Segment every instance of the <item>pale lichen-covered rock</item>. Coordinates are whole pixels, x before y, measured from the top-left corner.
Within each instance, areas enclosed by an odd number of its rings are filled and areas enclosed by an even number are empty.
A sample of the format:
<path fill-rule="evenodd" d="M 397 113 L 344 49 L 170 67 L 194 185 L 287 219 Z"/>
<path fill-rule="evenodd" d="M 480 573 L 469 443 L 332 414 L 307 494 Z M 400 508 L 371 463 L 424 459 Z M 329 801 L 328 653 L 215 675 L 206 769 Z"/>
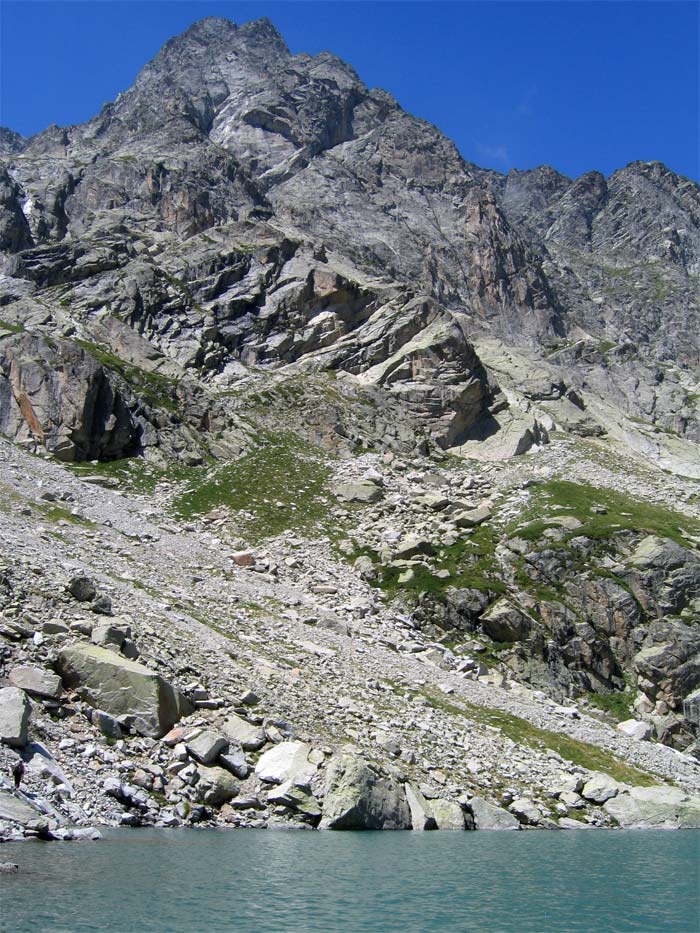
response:
<path fill-rule="evenodd" d="M 290 742 L 282 742 L 265 752 L 260 758 L 255 768 L 256 775 L 264 782 L 279 784 L 292 780 L 298 782 L 309 781 L 318 767 L 309 761 L 310 746 L 300 740 Z"/>
<path fill-rule="evenodd" d="M 186 747 L 189 754 L 199 762 L 206 765 L 213 763 L 221 753 L 225 753 L 229 746 L 229 740 L 209 730 L 205 730 L 186 743 Z"/>
<path fill-rule="evenodd" d="M 265 733 L 262 728 L 251 723 L 236 714 L 232 714 L 223 723 L 222 730 L 225 736 L 234 744 L 239 746 L 246 751 L 254 751 L 260 749 L 267 741 Z"/>
<path fill-rule="evenodd" d="M 596 772 L 590 776 L 590 777 L 580 790 L 581 796 L 590 801 L 601 804 L 617 796 L 621 786 L 612 778 L 607 774 Z"/>
<path fill-rule="evenodd" d="M 631 719 L 618 723 L 617 730 L 630 737 L 642 741 L 650 740 L 651 734 L 651 729 L 649 725 L 642 721 Z"/>
<path fill-rule="evenodd" d="M 314 823 L 321 817 L 321 808 L 309 785 L 302 780 L 291 779 L 274 788 L 268 792 L 268 803 L 283 806 L 296 811 Z"/>
<path fill-rule="evenodd" d="M 204 803 L 212 806 L 219 807 L 233 799 L 239 793 L 240 787 L 230 772 L 220 767 L 206 767 L 198 764 L 199 779 L 196 785 L 197 797 Z"/>
<path fill-rule="evenodd" d="M 406 799 L 410 810 L 412 829 L 415 831 L 423 831 L 438 829 L 437 824 L 433 811 L 431 803 L 427 800 L 418 787 L 410 783 L 406 783 L 405 788 Z"/>
<path fill-rule="evenodd" d="M 511 804 L 509 809 L 522 824 L 527 825 L 538 825 L 542 819 L 542 812 L 530 798 L 524 797 L 517 797 Z"/>
<path fill-rule="evenodd" d="M 26 800 L 22 800 L 5 790 L 0 790 L 0 820 L 6 820 L 23 824 L 35 819 L 43 815 L 42 811 L 32 805 Z"/>
<path fill-rule="evenodd" d="M 519 830 L 521 823 L 514 815 L 503 809 L 492 804 L 480 797 L 472 797 L 469 802 L 469 807 L 474 819 L 476 830 Z"/>
<path fill-rule="evenodd" d="M 0 690 L 0 742 L 15 747 L 22 747 L 26 745 L 28 740 L 28 730 L 30 718 L 30 705 L 25 692 L 17 687 L 5 687 Z"/>
<path fill-rule="evenodd" d="M 460 804 L 454 801 L 439 798 L 431 801 L 431 807 L 435 821 L 439 830 L 465 830 L 465 814 Z"/>
<path fill-rule="evenodd" d="M 471 428 L 470 436 L 459 445 L 454 447 L 452 452 L 467 458 L 483 461 L 501 461 L 525 454 L 536 444 L 545 443 L 548 438 L 547 431 L 537 419 L 518 411 L 510 411 L 486 416 Z"/>
<path fill-rule="evenodd" d="M 193 712 L 193 707 L 183 694 L 155 672 L 139 663 L 120 656 L 107 649 L 92 645 L 81 645 L 62 649 L 57 660 L 57 668 L 66 686 L 79 691 L 91 705 L 114 716 L 127 716 L 139 734 L 157 737 L 164 735 L 180 718 Z"/>
<path fill-rule="evenodd" d="M 478 508 L 460 511 L 455 514 L 453 519 L 458 528 L 470 528 L 481 524 L 492 516 L 491 509 L 487 506 L 479 506 Z"/>
<path fill-rule="evenodd" d="M 411 825 L 411 816 L 403 787 L 395 780 L 379 771 L 358 754 L 341 754 L 333 759 L 328 767 L 322 819 L 319 828 L 342 830 L 393 829 L 409 829 Z"/>
<path fill-rule="evenodd" d="M 378 485 L 368 482 L 358 482 L 356 483 L 345 483 L 338 486 L 335 490 L 336 496 L 343 501 L 361 503 L 375 503 L 381 500 L 384 496 L 383 490 Z"/>
<path fill-rule="evenodd" d="M 671 828 L 700 829 L 700 797 L 692 796 L 679 788 L 671 787 L 633 787 L 628 790 L 622 791 L 604 804 L 604 810 L 624 828 Z"/>

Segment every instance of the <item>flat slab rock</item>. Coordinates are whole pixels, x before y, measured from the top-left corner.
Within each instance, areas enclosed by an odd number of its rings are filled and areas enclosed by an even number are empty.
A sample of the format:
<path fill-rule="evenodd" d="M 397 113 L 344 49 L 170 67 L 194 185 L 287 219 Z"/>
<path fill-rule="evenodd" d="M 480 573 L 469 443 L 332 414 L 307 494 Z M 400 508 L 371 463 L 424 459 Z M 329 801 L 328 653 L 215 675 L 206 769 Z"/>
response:
<path fill-rule="evenodd" d="M 16 822 L 23 824 L 38 817 L 44 815 L 41 811 L 35 808 L 28 803 L 20 799 L 9 792 L 0 790 L 0 819 Z"/>
<path fill-rule="evenodd" d="M 142 735 L 160 738 L 181 718 L 194 712 L 194 707 L 180 692 L 155 672 L 141 664 L 123 657 L 107 649 L 93 645 L 77 645 L 65 649 L 59 654 L 57 667 L 68 687 L 79 687 L 91 705 L 116 717 L 123 715 L 131 717 L 136 731 Z"/>
<path fill-rule="evenodd" d="M 11 684 L 34 696 L 51 699 L 58 699 L 62 691 L 62 685 L 60 677 L 53 673 L 39 668 L 28 666 L 19 666 L 11 670 L 8 678 Z"/>
<path fill-rule="evenodd" d="M 623 828 L 669 828 L 700 829 L 700 797 L 690 796 L 679 788 L 671 787 L 632 787 L 604 803 L 604 808 L 609 815 L 615 818 Z"/>
<path fill-rule="evenodd" d="M 383 490 L 376 483 L 368 482 L 345 483 L 338 486 L 334 490 L 336 497 L 343 501 L 363 503 L 374 503 L 380 501 L 384 496 Z"/>
<path fill-rule="evenodd" d="M 479 830 L 502 831 L 511 831 L 520 830 L 521 826 L 520 821 L 511 813 L 490 803 L 481 797 L 474 797 L 468 802 L 475 822 L 475 828 Z"/>
<path fill-rule="evenodd" d="M 233 744 L 239 746 L 245 751 L 254 751 L 260 749 L 265 743 L 267 739 L 264 730 L 260 727 L 249 722 L 236 714 L 232 714 L 224 722 L 222 728 L 223 733 L 229 740 Z"/>

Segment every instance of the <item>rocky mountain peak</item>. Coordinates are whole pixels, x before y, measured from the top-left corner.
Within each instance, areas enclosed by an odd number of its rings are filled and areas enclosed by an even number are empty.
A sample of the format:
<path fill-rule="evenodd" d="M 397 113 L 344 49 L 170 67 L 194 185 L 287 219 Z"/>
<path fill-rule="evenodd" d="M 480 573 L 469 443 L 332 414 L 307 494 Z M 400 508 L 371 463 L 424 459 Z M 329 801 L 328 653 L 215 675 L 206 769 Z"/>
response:
<path fill-rule="evenodd" d="M 367 89 L 350 66 L 331 54 L 292 55 L 268 19 L 242 25 L 208 17 L 169 42 L 118 99 L 80 127 L 52 127 L 30 139 L 0 132 L 0 606 L 0 771 L 21 755 L 37 769 L 27 780 L 74 819 L 78 803 L 105 821 L 138 824 L 318 825 L 337 828 L 628 825 L 698 826 L 700 745 L 693 731 L 700 688 L 700 328 L 700 189 L 658 163 L 635 162 L 607 178 L 594 170 L 572 180 L 548 166 L 501 175 L 470 164 L 438 129 L 402 110 L 388 93 Z M 642 789 L 639 785 L 666 779 L 678 786 Z M 0 789 L 0 840 L 8 805 Z"/>
<path fill-rule="evenodd" d="M 2 182 L 3 265 L 16 295 L 80 279 L 81 329 L 90 333 L 93 307 L 110 308 L 169 359 L 209 361 L 204 374 L 224 380 L 242 364 L 327 366 L 361 375 L 365 370 L 404 402 L 408 399 L 430 422 L 429 433 L 438 444 L 460 443 L 497 397 L 492 384 L 508 383 L 512 407 L 529 411 L 532 400 L 520 392 L 521 372 L 488 377 L 478 365 L 459 373 L 476 348 L 498 339 L 524 353 L 557 382 L 563 367 L 587 413 L 601 401 L 606 427 L 592 428 L 589 414 L 546 415 L 580 430 L 608 430 L 611 404 L 623 437 L 630 437 L 627 419 L 680 433 L 682 445 L 700 435 L 694 387 L 667 365 L 693 366 L 700 357 L 697 278 L 700 253 L 700 196 L 696 186 L 657 163 L 635 162 L 606 179 L 595 170 L 572 180 L 548 166 L 501 176 L 465 162 L 455 146 L 433 126 L 404 112 L 386 92 L 368 90 L 351 67 L 329 53 L 292 55 L 269 19 L 240 25 L 208 17 L 168 42 L 125 93 L 84 126 L 49 129 L 28 141 L 4 134 L 5 166 Z M 94 255 L 101 257 L 76 273 L 77 254 Z M 166 298 L 172 280 L 185 283 L 183 293 Z M 627 350 L 603 360 L 598 347 Z M 463 394 L 473 376 L 482 388 Z M 440 329 L 435 321 L 460 324 Z"/>

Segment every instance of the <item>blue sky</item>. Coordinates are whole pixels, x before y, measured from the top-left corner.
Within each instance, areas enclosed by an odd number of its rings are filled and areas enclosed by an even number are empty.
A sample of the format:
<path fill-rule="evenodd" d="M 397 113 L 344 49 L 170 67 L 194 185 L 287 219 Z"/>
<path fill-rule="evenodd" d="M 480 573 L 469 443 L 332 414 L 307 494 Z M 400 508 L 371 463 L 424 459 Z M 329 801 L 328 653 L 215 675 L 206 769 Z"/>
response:
<path fill-rule="evenodd" d="M 406 109 L 434 123 L 457 143 L 465 159 L 503 171 L 547 163 L 572 177 L 594 168 L 607 174 L 635 159 L 664 161 L 673 170 L 697 179 L 700 173 L 700 5 L 696 2 L 614 2 L 529 2 L 400 2 L 230 2 L 73 0 L 0 0 L 0 123 L 29 136 L 53 122 L 62 125 L 84 121 L 131 84 L 141 66 L 170 38 L 204 15 L 220 15 L 239 23 L 267 15 L 283 34 L 292 52 L 331 50 L 352 64 L 367 85 L 387 88 Z"/>

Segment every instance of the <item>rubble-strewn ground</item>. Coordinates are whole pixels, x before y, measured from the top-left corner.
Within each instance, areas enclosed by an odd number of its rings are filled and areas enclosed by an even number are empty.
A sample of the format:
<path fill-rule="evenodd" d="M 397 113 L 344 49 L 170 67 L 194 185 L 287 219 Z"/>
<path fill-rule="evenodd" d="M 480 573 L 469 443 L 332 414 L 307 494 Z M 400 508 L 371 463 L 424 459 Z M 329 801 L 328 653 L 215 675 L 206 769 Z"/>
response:
<path fill-rule="evenodd" d="M 304 502 L 293 495 L 265 503 L 265 477 L 244 473 L 248 488 L 240 490 L 233 475 L 220 488 L 220 502 L 202 499 L 185 512 L 189 478 L 165 479 L 139 494 L 101 485 L 126 471 L 142 477 L 148 465 L 121 463 L 97 474 L 61 465 L 3 442 L 1 459 L 4 604 L 1 631 L 5 677 L 20 664 L 52 669 L 59 651 L 74 642 L 86 642 L 94 626 L 107 622 L 128 631 L 143 663 L 201 702 L 200 709 L 181 723 L 185 740 L 200 726 L 216 733 L 233 710 L 266 729 L 266 745 L 298 738 L 321 751 L 317 795 L 324 761 L 347 745 L 431 797 L 467 802 L 474 795 L 504 806 L 524 798 L 540 811 L 522 820 L 545 826 L 563 817 L 610 826 L 612 815 L 577 793 L 591 770 L 637 786 L 669 782 L 690 793 L 700 792 L 700 762 L 665 745 L 624 736 L 612 719 L 583 699 L 558 702 L 519 682 L 480 633 L 462 633 L 461 639 L 431 637 L 414 617 L 411 581 L 381 589 L 361 578 L 374 575 L 355 555 L 369 544 L 444 539 L 471 542 L 475 529 L 457 527 L 447 514 L 434 510 L 436 493 L 493 509 L 494 516 L 478 526 L 498 536 L 527 509 L 533 481 L 558 477 L 629 492 L 631 482 L 639 498 L 670 507 L 682 501 L 686 517 L 698 516 L 697 495 L 677 478 L 626 467 L 622 475 L 606 445 L 564 439 L 504 464 L 484 465 L 452 458 L 438 462 L 367 454 L 345 461 L 308 452 L 322 472 L 300 482 L 317 483 L 297 526 L 293 510 Z M 63 777 L 29 766 L 25 785 L 79 822 L 216 820 L 245 826 L 305 817 L 295 807 L 267 805 L 268 784 L 251 772 L 228 805 L 201 810 L 196 784 L 183 779 L 182 745 L 137 735 L 107 736 L 85 716 L 90 708 L 77 694 L 66 693 L 60 703 L 33 701 L 30 738 L 46 747 Z M 85 573 L 111 601 L 113 616 L 100 615 L 65 592 L 69 579 Z M 344 484 L 382 489 L 380 502 L 365 505 L 336 498 Z M 419 556 L 403 568 L 424 571 L 434 558 Z M 126 795 L 103 790 L 113 777 L 127 785 Z M 230 504 L 245 492 L 251 507 L 242 514 Z M 246 707 L 241 697 L 252 690 L 260 702 Z M 3 765 L 9 765 L 17 753 L 2 749 Z M 289 475 L 289 491 L 301 481 Z M 137 787 L 142 797 L 127 799 Z"/>

